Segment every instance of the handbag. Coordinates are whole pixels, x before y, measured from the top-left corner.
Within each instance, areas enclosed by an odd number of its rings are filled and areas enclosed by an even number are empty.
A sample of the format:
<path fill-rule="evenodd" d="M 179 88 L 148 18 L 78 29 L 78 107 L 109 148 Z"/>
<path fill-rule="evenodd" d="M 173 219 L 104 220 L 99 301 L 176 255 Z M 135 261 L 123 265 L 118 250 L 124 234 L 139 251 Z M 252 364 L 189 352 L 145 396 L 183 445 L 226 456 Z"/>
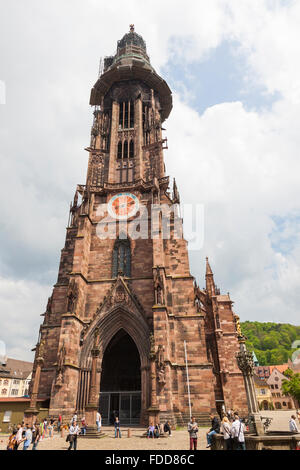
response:
<path fill-rule="evenodd" d="M 226 433 L 229 437 L 229 439 L 232 439 L 232 436 L 230 431 L 228 431 L 228 430 L 223 424 L 223 428 Z"/>

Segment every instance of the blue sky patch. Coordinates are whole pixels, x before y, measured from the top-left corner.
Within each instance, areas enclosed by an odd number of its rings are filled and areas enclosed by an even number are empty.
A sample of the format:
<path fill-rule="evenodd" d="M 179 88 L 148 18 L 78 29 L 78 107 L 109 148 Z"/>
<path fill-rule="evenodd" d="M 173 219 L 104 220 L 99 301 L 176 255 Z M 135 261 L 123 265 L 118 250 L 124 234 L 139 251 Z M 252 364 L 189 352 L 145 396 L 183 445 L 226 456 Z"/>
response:
<path fill-rule="evenodd" d="M 272 217 L 275 227 L 270 236 L 272 248 L 275 252 L 280 253 L 284 255 L 290 254 L 299 242 L 300 232 L 300 214 L 292 214 L 284 217 L 274 216 Z"/>
<path fill-rule="evenodd" d="M 188 63 L 181 59 L 181 56 L 170 55 L 171 59 L 161 70 L 162 75 L 169 84 L 171 89 L 179 93 L 188 104 L 202 114 L 206 108 L 225 102 L 241 101 L 246 110 L 253 110 L 270 109 L 275 101 L 280 98 L 280 93 L 271 94 L 267 92 L 267 89 L 258 84 L 253 73 L 248 67 L 246 56 L 241 53 L 239 44 L 236 42 L 224 41 L 221 45 L 211 51 L 205 58 L 200 61 Z M 172 50 L 179 40 L 172 39 Z M 180 51 L 189 44 L 183 43 L 179 49 Z M 189 90 L 193 90 L 192 94 Z"/>

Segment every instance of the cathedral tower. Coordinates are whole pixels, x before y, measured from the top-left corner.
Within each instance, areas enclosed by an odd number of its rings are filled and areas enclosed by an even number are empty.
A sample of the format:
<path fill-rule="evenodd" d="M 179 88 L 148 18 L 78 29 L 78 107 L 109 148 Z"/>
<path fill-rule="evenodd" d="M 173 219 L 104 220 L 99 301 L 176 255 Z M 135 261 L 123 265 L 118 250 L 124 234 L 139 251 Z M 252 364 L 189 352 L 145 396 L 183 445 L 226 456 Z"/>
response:
<path fill-rule="evenodd" d="M 206 289 L 200 290 L 190 272 L 186 240 L 174 235 L 181 223 L 177 210 L 179 195 L 175 182 L 171 192 L 165 170 L 163 151 L 167 144 L 162 135 L 162 124 L 168 117 L 172 108 L 172 94 L 167 84 L 155 71 L 151 65 L 144 41 L 131 24 L 130 31 L 118 42 L 116 55 L 105 58 L 103 70 L 91 92 L 90 104 L 94 107 L 90 144 L 86 149 L 89 155 L 86 183 L 78 185 L 71 206 L 65 244 L 62 250 L 58 278 L 47 306 L 36 349 L 33 384 L 31 396 L 31 410 L 35 409 L 37 399 L 48 400 L 50 415 L 71 416 L 75 411 L 88 414 L 100 409 L 103 424 L 108 424 L 116 412 L 124 424 L 135 424 L 167 418 L 182 424 L 190 416 L 184 346 L 186 340 L 192 412 L 200 422 L 207 422 L 209 413 L 225 407 L 238 409 L 241 414 L 248 414 L 243 378 L 235 357 L 239 349 L 236 321 L 229 295 L 221 295 L 214 283 L 214 277 L 207 259 Z M 167 225 L 170 236 L 164 236 L 163 221 L 159 207 L 163 206 L 171 209 Z"/>

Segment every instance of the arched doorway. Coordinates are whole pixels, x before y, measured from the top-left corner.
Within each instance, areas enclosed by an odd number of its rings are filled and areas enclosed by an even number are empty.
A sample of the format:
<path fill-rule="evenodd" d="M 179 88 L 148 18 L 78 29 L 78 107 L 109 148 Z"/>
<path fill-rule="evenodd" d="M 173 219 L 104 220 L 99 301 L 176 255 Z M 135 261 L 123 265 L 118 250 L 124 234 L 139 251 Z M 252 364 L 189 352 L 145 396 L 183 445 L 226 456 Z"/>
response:
<path fill-rule="evenodd" d="M 103 424 L 112 424 L 116 415 L 119 417 L 121 424 L 138 424 L 140 420 L 141 404 L 141 363 L 139 353 L 135 343 L 131 337 L 124 329 L 120 329 L 113 337 L 108 344 L 103 355 L 100 385 L 100 412 L 102 416 Z"/>
<path fill-rule="evenodd" d="M 269 404 L 267 400 L 264 400 L 262 403 L 262 409 L 264 410 L 268 410 L 269 408 Z"/>

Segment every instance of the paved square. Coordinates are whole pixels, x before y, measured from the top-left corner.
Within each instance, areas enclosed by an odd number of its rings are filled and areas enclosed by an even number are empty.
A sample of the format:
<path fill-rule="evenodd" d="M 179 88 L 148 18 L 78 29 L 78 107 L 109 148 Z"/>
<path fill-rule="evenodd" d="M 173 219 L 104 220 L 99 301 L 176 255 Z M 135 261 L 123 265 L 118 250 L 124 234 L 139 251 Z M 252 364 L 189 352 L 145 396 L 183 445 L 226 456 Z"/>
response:
<path fill-rule="evenodd" d="M 158 439 L 149 439 L 144 437 L 145 430 L 141 428 L 131 429 L 131 437 L 127 438 L 127 428 L 122 428 L 122 438 L 114 438 L 114 429 L 111 427 L 104 427 L 103 432 L 107 435 L 100 439 L 94 439 L 78 438 L 77 445 L 77 450 L 154 450 L 158 451 L 165 450 L 189 450 L 189 436 L 187 430 L 183 430 L 173 431 L 172 437 L 162 437 Z M 53 438 L 47 438 L 41 441 L 38 446 L 38 450 L 67 450 L 68 444 L 66 441 L 66 436 L 63 438 L 56 433 Z M 205 449 L 206 445 L 206 434 L 207 428 L 199 428 L 198 449 Z M 6 436 L 0 438 L 0 450 L 5 450 L 8 438 Z M 22 449 L 23 445 L 19 447 Z"/>

